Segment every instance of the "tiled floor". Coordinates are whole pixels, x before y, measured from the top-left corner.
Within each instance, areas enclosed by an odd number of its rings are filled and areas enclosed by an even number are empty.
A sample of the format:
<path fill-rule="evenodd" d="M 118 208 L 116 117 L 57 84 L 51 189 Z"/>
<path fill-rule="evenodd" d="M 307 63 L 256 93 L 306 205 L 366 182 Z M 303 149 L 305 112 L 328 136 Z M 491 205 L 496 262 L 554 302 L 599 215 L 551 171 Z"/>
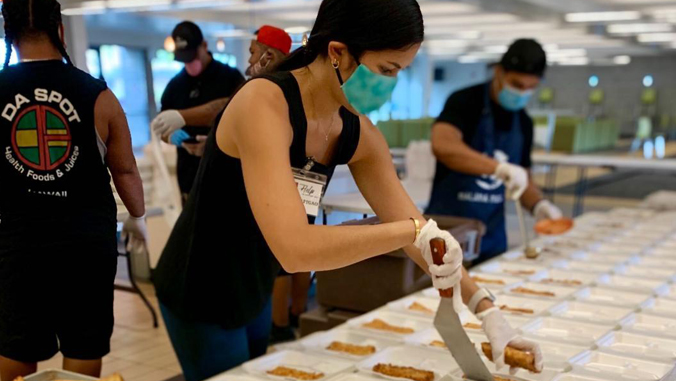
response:
<path fill-rule="evenodd" d="M 157 330 L 152 327 L 152 319 L 149 311 L 138 296 L 130 293 L 115 291 L 115 317 L 116 321 L 111 343 L 111 353 L 104 358 L 102 375 L 106 376 L 118 371 L 126 381 L 163 381 L 182 373 L 162 322 Z M 61 368 L 62 356 L 58 355 L 50 360 L 39 364 L 39 369 Z M 159 310 L 152 286 L 148 284 L 141 284 L 142 288 L 159 314 Z"/>

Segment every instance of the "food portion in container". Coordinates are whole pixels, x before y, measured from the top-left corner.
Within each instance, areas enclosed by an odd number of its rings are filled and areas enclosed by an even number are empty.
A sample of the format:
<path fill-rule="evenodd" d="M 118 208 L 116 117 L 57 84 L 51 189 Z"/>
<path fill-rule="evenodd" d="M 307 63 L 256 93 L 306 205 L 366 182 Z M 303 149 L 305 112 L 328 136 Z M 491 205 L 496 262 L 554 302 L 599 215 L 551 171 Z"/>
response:
<path fill-rule="evenodd" d="M 433 317 L 438 309 L 439 303 L 439 298 L 419 296 L 409 296 L 399 300 L 388 303 L 388 308 L 395 311 L 413 314 L 428 317 Z M 437 297 L 439 292 L 435 290 Z"/>
<path fill-rule="evenodd" d="M 375 318 L 369 322 L 361 324 L 363 328 L 365 328 L 382 331 L 390 332 L 400 334 L 410 334 L 415 332 L 415 329 L 411 328 L 412 327 L 401 326 L 390 324 L 385 321 L 381 319 Z"/>
<path fill-rule="evenodd" d="M 357 356 L 364 356 L 369 355 L 375 353 L 377 349 L 374 345 L 359 345 L 341 342 L 339 341 L 333 341 L 325 348 L 330 351 L 341 352 Z"/>
<path fill-rule="evenodd" d="M 414 381 L 434 381 L 435 377 L 434 372 L 415 368 L 414 367 L 400 366 L 389 364 L 382 364 L 380 363 L 373 366 L 373 371 L 390 377 L 408 379 Z"/>
<path fill-rule="evenodd" d="M 505 364 L 514 367 L 528 370 L 535 373 L 539 373 L 535 366 L 535 356 L 531 353 L 526 352 L 507 346 L 504 355 Z M 492 347 L 490 343 L 485 342 L 481 344 L 482 351 L 489 360 L 493 361 Z"/>
<path fill-rule="evenodd" d="M 274 376 L 293 379 L 297 380 L 308 381 L 318 380 L 324 377 L 326 374 L 319 372 L 312 372 L 304 371 L 284 366 L 278 366 L 273 369 L 266 372 L 268 374 Z"/>
<path fill-rule="evenodd" d="M 499 291 L 507 287 L 524 281 L 522 277 L 517 277 L 504 274 L 487 273 L 483 273 L 472 271 L 470 271 L 469 275 L 474 282 L 481 287 L 489 289 L 492 291 Z"/>
<path fill-rule="evenodd" d="M 554 219 L 556 220 L 549 219 L 541 220 L 535 224 L 534 229 L 538 234 L 547 235 L 560 235 L 567 232 L 573 228 L 574 224 L 573 220 L 568 218 L 562 218 L 560 219 Z"/>
<path fill-rule="evenodd" d="M 507 289 L 506 292 L 510 294 L 528 297 L 534 297 L 557 300 L 565 298 L 571 295 L 575 290 L 574 288 L 557 286 L 546 284 L 530 282 L 527 282 Z"/>
<path fill-rule="evenodd" d="M 599 276 L 600 275 L 587 273 L 568 271 L 555 268 L 539 274 L 530 278 L 530 281 L 557 286 L 578 287 L 597 283 Z"/>
<path fill-rule="evenodd" d="M 495 261 L 488 264 L 480 266 L 477 270 L 478 272 L 490 274 L 501 274 L 518 277 L 519 278 L 527 278 L 547 269 L 543 266 L 506 261 Z"/>
<path fill-rule="evenodd" d="M 556 305 L 556 301 L 543 300 L 543 299 L 503 294 L 501 295 L 497 295 L 496 300 L 494 304 L 502 310 L 506 314 L 511 314 L 520 315 L 528 317 L 535 316 L 540 314 Z"/>

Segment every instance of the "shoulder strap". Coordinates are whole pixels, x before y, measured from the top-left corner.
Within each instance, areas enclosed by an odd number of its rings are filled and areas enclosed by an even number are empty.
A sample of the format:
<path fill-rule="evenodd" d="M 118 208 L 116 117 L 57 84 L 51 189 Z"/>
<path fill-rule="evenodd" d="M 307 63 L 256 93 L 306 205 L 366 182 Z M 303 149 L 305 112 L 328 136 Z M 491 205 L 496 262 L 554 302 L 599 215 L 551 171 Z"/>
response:
<path fill-rule="evenodd" d="M 348 164 L 356 152 L 360 140 L 361 126 L 359 116 L 352 113 L 343 106 L 340 110 L 340 114 L 343 121 L 343 129 L 334 159 L 335 165 L 339 165 Z"/>

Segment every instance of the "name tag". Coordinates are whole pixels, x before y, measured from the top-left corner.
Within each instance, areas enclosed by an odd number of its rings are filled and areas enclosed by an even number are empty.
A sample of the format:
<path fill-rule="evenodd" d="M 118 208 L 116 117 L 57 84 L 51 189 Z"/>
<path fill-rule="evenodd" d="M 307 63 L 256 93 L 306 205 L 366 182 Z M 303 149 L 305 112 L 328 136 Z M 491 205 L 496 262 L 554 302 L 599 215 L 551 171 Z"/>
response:
<path fill-rule="evenodd" d="M 304 171 L 294 168 L 293 171 L 295 181 L 297 185 L 298 191 L 305 208 L 307 215 L 314 217 L 318 216 L 323 193 L 327 183 L 327 177 L 323 175 L 308 171 Z"/>

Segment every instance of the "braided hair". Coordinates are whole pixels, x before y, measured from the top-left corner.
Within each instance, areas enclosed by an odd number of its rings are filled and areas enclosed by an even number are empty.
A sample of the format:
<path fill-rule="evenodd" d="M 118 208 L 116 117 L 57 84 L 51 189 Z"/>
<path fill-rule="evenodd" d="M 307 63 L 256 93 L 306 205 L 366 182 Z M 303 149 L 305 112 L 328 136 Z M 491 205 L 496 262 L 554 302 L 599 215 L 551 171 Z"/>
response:
<path fill-rule="evenodd" d="M 69 65 L 73 64 L 59 35 L 59 29 L 62 22 L 61 7 L 57 0 L 4 0 L 2 8 L 2 12 L 4 19 L 6 54 L 4 66 L 6 68 L 9 64 L 12 52 L 12 44 L 24 38 L 36 38 L 46 35 L 50 41 L 58 50 Z"/>

